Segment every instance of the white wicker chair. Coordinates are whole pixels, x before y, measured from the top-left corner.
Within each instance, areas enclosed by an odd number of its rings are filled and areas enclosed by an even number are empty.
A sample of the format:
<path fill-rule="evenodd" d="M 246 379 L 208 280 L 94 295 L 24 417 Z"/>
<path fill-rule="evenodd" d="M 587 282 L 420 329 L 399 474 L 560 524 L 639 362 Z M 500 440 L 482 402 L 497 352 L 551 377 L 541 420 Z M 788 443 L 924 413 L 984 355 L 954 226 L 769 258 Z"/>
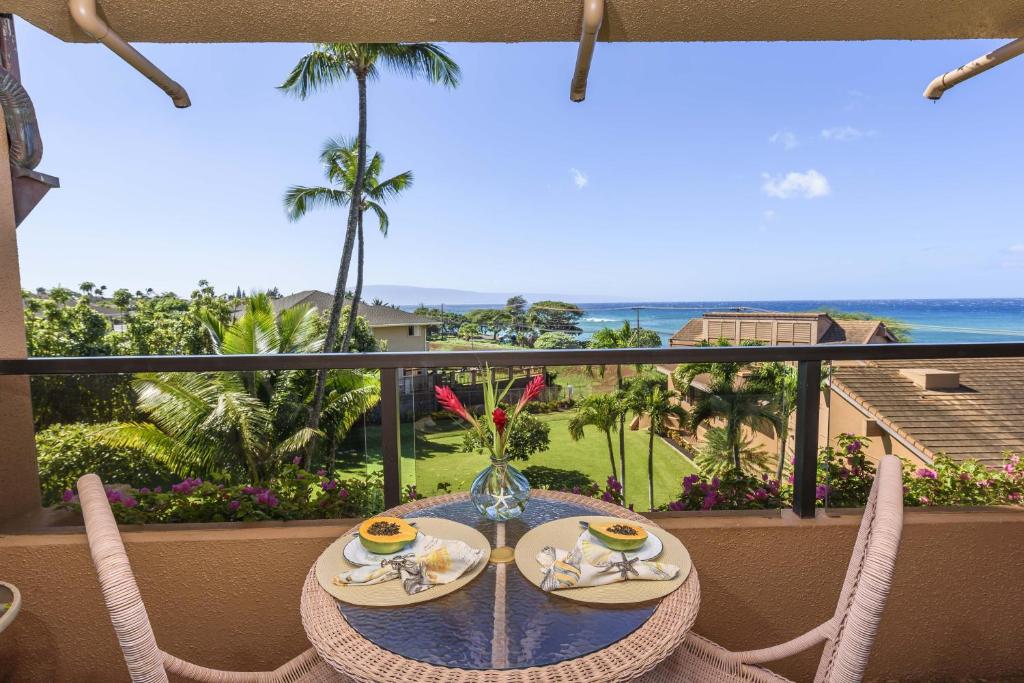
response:
<path fill-rule="evenodd" d="M 743 652 L 732 652 L 706 639 L 691 633 L 676 652 L 656 669 L 640 679 L 646 683 L 681 683 L 695 681 L 724 681 L 778 683 L 788 680 L 758 665 L 787 657 L 824 642 L 825 646 L 815 677 L 815 683 L 849 683 L 862 680 L 890 587 L 901 535 L 903 512 L 902 465 L 897 457 L 888 454 L 882 460 L 866 506 L 836 611 L 831 619 L 795 639 L 770 648 Z"/>
<path fill-rule="evenodd" d="M 188 680 L 209 683 L 348 683 L 347 679 L 324 663 L 312 648 L 271 672 L 233 672 L 210 669 L 189 663 L 160 650 L 157 644 L 101 480 L 94 474 L 88 474 L 78 479 L 78 489 L 89 545 L 105 601 L 133 683 L 167 683 L 169 673 Z"/>

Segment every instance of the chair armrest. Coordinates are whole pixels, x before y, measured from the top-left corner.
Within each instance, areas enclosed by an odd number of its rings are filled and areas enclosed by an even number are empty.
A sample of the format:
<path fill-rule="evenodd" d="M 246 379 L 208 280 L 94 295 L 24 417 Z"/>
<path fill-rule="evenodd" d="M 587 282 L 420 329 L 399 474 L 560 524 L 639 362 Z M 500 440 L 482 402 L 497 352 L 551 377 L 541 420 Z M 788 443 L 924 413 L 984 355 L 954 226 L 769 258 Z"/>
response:
<path fill-rule="evenodd" d="M 730 659 L 743 664 L 759 664 L 778 660 L 796 654 L 827 640 L 834 639 L 838 627 L 834 620 L 830 620 L 791 640 L 769 648 L 730 653 Z"/>

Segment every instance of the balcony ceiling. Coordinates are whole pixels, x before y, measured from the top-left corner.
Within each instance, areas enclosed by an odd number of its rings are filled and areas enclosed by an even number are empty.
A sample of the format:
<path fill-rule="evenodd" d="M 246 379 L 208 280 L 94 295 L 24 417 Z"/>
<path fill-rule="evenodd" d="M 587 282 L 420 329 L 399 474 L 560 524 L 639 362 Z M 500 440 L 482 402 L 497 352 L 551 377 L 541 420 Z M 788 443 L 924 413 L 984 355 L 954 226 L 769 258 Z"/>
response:
<path fill-rule="evenodd" d="M 303 42 L 318 41 L 393 42 L 421 40 L 471 42 L 578 41 L 583 1 L 571 0 L 295 0 L 100 0 L 101 16 L 127 40 L 149 42 Z M 781 41 L 897 39 L 1004 38 L 1024 36 L 1024 7 L 1019 0 L 609 0 L 600 39 L 611 41 Z M 65 0 L 0 0 L 0 11 L 13 13 L 66 42 L 88 42 L 87 37 L 72 23 Z"/>

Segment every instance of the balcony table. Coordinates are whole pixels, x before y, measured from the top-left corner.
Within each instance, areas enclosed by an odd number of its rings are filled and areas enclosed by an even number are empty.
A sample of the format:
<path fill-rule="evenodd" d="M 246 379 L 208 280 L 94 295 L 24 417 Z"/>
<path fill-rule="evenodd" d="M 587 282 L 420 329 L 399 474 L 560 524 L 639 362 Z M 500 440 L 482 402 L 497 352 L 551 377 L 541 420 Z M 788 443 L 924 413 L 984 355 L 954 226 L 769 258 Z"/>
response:
<path fill-rule="evenodd" d="M 700 599 L 699 582 L 695 566 L 681 586 L 663 599 L 619 606 L 589 605 L 541 591 L 521 574 L 515 564 L 493 563 L 463 588 L 436 600 L 400 607 L 361 607 L 337 601 L 318 584 L 314 564 L 305 581 L 301 599 L 301 616 L 307 636 L 324 661 L 341 673 L 359 682 L 436 682 L 522 683 L 544 681 L 592 683 L 629 680 L 655 667 L 681 644 L 696 618 Z M 393 516 L 444 517 L 479 529 L 495 548 L 512 545 L 531 528 L 562 517 L 601 514 L 654 524 L 625 508 L 577 495 L 535 490 L 521 518 L 499 524 L 480 517 L 466 492 L 430 498 L 395 507 L 384 514 Z"/>

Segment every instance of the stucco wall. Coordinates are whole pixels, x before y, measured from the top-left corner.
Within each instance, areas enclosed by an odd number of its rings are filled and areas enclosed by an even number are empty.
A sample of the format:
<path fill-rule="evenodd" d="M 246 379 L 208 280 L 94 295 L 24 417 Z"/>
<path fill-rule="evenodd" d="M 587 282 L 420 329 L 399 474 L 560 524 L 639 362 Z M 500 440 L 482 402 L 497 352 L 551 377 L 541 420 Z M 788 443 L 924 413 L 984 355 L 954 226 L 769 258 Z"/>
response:
<path fill-rule="evenodd" d="M 4 435 L 0 447 L 0 525 L 20 517 L 38 512 L 40 501 L 33 429 L 32 409 L 28 377 L 0 377 L 0 434 Z M 24 358 L 27 354 L 22 301 L 17 239 L 7 144 L 0 144 L 0 358 Z M 0 116 L 0 140 L 6 140 L 6 129 Z"/>
<path fill-rule="evenodd" d="M 306 572 L 321 550 L 350 524 L 296 523 L 216 529 L 124 532 L 126 544 L 161 647 L 205 665 L 239 669 L 273 667 L 307 647 L 298 615 L 299 590 Z M 908 510 L 893 592 L 873 655 L 868 678 L 932 681 L 1024 676 L 1019 616 L 1024 608 L 1019 548 L 1024 547 L 1024 510 L 941 511 Z M 655 516 L 688 546 L 702 581 L 702 604 L 696 631 L 737 649 L 759 647 L 790 638 L 828 618 L 835 604 L 859 518 L 855 515 L 804 521 L 768 513 L 681 514 Z M 124 681 L 125 673 L 81 533 L 0 537 L 0 575 L 22 587 L 25 603 L 23 612 L 0 640 L 0 681 Z M 775 669 L 799 680 L 813 676 L 816 653 L 780 662 Z"/>
<path fill-rule="evenodd" d="M 417 335 L 408 335 L 408 326 L 397 326 L 395 327 L 376 327 L 372 329 L 374 337 L 379 341 L 383 340 L 387 342 L 387 352 L 422 352 L 428 350 L 427 344 L 426 327 L 414 325 Z"/>

